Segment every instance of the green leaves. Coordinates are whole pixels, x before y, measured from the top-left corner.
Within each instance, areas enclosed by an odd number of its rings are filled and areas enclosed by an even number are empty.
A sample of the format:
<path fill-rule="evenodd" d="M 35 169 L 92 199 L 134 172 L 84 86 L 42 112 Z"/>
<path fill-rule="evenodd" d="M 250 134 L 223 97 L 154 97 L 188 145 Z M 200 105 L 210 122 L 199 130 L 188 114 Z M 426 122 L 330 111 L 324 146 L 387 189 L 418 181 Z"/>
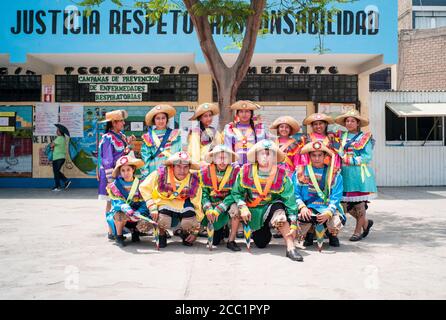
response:
<path fill-rule="evenodd" d="M 339 10 L 338 5 L 354 2 L 358 0 L 269 0 L 261 18 L 263 22 L 257 32 L 260 37 L 266 36 L 270 32 L 269 28 L 273 23 L 285 17 L 292 18 L 295 23 L 295 32 L 300 33 L 305 33 L 309 25 L 318 30 L 317 40 L 318 44 L 313 50 L 322 53 L 330 51 L 324 47 L 324 27 L 324 21 L 332 21 Z M 190 14 L 207 18 L 212 27 L 221 30 L 223 35 L 231 38 L 233 43 L 224 49 L 241 48 L 242 43 L 246 29 L 247 22 L 255 13 L 252 7 L 256 0 L 197 0 L 196 4 L 192 8 Z M 168 14 L 170 10 L 181 10 L 187 13 L 185 9 L 185 1 L 175 0 L 109 0 L 118 7 L 131 7 L 145 10 L 147 14 L 146 17 L 152 22 L 158 21 L 163 14 Z M 86 7 L 87 13 L 87 17 L 91 12 L 92 8 L 100 5 L 108 0 L 82 0 L 76 4 Z M 325 19 L 321 19 L 322 15 Z"/>

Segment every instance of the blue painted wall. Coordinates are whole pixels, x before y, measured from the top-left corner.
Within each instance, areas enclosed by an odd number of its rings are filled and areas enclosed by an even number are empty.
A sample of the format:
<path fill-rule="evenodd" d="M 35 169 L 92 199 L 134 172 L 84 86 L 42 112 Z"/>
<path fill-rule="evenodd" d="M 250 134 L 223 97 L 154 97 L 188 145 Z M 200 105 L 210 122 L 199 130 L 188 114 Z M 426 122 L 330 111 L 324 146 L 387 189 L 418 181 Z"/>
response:
<path fill-rule="evenodd" d="M 177 16 L 177 33 L 174 34 L 175 22 L 175 12 L 163 17 L 163 25 L 151 27 L 148 34 L 135 34 L 132 30 L 138 26 L 134 19 L 132 11 L 128 16 L 129 22 L 127 26 L 131 34 L 109 34 L 110 16 L 112 10 L 121 10 L 109 1 L 97 8 L 100 14 L 100 34 L 84 34 L 81 27 L 81 34 L 64 34 L 63 21 L 63 12 L 68 6 L 72 6 L 75 2 L 68 0 L 17 0 L 13 1 L 0 1 L 0 11 L 2 15 L 0 22 L 0 53 L 10 54 L 11 62 L 19 63 L 26 62 L 26 53 L 181 53 L 195 53 L 197 62 L 204 62 L 195 33 L 188 34 L 183 31 L 183 16 Z M 384 54 L 385 63 L 397 63 L 397 0 L 359 0 L 351 4 L 339 5 L 342 10 L 351 11 L 355 16 L 358 12 L 374 10 L 379 12 L 379 28 L 376 35 L 326 35 L 325 40 L 325 47 L 330 49 L 330 53 L 357 54 Z M 289 28 L 286 21 L 282 21 L 282 30 L 281 34 L 274 33 L 258 39 L 255 53 L 315 53 L 314 49 L 318 42 L 317 35 L 301 34 L 284 34 Z M 27 35 L 23 31 L 16 35 L 11 31 L 17 26 L 17 14 L 19 10 L 34 10 L 34 16 L 39 9 L 44 11 L 45 17 L 41 14 L 40 19 L 42 23 L 34 18 L 34 31 Z M 231 43 L 231 39 L 220 35 L 215 37 L 218 47 L 223 51 L 229 53 L 235 53 L 238 49 L 224 50 Z M 53 16 L 49 10 L 60 10 L 55 25 L 55 35 L 52 31 Z M 42 34 L 38 34 L 37 29 L 41 32 L 43 23 L 46 29 Z M 82 28 L 82 18 L 80 24 Z"/>

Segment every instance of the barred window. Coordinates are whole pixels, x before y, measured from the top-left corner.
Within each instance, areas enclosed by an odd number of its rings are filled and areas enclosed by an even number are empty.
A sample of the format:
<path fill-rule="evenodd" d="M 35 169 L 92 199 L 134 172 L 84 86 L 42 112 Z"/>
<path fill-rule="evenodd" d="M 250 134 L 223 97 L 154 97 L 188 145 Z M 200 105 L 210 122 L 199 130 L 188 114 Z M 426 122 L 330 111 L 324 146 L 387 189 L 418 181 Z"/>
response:
<path fill-rule="evenodd" d="M 32 102 L 34 101 L 38 102 L 41 101 L 41 75 L 2 75 L 0 78 L 0 101 L 6 102 L 7 101 L 28 101 Z"/>
<path fill-rule="evenodd" d="M 390 68 L 386 68 L 370 75 L 370 79 L 369 88 L 370 91 L 385 90 L 391 90 L 391 70 Z"/>
<path fill-rule="evenodd" d="M 237 100 L 268 101 L 306 101 L 340 103 L 358 103 L 358 79 L 357 75 L 287 75 L 283 74 L 269 75 L 253 75 L 251 74 L 246 76 L 239 88 L 237 95 Z M 216 87 L 214 82 L 213 89 L 213 96 L 214 102 L 218 100 Z"/>

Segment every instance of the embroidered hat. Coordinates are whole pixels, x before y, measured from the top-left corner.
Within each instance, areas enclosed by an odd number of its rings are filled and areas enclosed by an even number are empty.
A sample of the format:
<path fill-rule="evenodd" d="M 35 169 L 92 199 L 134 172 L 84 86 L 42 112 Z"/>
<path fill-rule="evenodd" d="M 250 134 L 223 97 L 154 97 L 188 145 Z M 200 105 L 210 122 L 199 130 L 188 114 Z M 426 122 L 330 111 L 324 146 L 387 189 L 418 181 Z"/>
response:
<path fill-rule="evenodd" d="M 112 121 L 116 121 L 125 120 L 128 116 L 128 112 L 124 110 L 113 110 L 115 111 L 107 112 L 105 115 L 105 119 L 104 119 L 98 122 L 101 123 L 103 123 Z"/>
<path fill-rule="evenodd" d="M 290 134 L 291 135 L 293 135 L 300 131 L 300 127 L 298 123 L 293 117 L 289 116 L 282 116 L 278 118 L 277 118 L 270 127 L 270 129 L 278 129 L 278 128 L 281 124 L 285 124 L 289 125 L 291 129 Z"/>
<path fill-rule="evenodd" d="M 119 158 L 116 162 L 115 168 L 114 169 L 112 173 L 112 177 L 115 178 L 119 175 L 120 171 L 120 168 L 124 165 L 128 165 L 133 166 L 136 168 L 134 169 L 140 168 L 144 166 L 144 162 L 140 159 L 135 158 L 129 155 L 127 155 Z"/>
<path fill-rule="evenodd" d="M 256 153 L 262 150 L 271 150 L 276 153 L 277 157 L 277 162 L 283 162 L 285 159 L 285 153 L 280 150 L 279 148 L 273 141 L 264 139 L 258 142 L 248 150 L 247 157 L 250 162 L 253 163 L 256 161 Z"/>
<path fill-rule="evenodd" d="M 205 161 L 209 163 L 213 163 L 214 161 L 214 155 L 215 155 L 221 152 L 226 152 L 224 153 L 230 154 L 233 161 L 237 161 L 239 158 L 239 156 L 229 148 L 227 146 L 223 145 L 216 145 L 211 151 L 205 155 Z"/>
<path fill-rule="evenodd" d="M 198 106 L 194 114 L 189 120 L 198 120 L 199 117 L 205 113 L 209 111 L 211 111 L 213 116 L 218 115 L 219 113 L 219 109 L 217 104 L 211 103 L 203 103 Z"/>
<path fill-rule="evenodd" d="M 352 117 L 358 120 L 360 124 L 359 123 L 360 127 L 363 127 L 368 126 L 369 122 L 370 121 L 366 118 L 360 115 L 359 111 L 355 109 L 352 109 L 346 113 L 335 118 L 335 122 L 340 125 L 343 126 L 345 126 L 345 121 L 348 117 Z"/>
<path fill-rule="evenodd" d="M 171 105 L 165 104 L 159 104 L 154 107 L 147 113 L 145 117 L 145 121 L 146 125 L 150 126 L 154 124 L 153 120 L 156 115 L 160 113 L 164 113 L 167 114 L 168 119 L 176 115 L 176 110 Z"/>
<path fill-rule="evenodd" d="M 259 110 L 260 108 L 261 107 L 257 104 L 247 100 L 239 100 L 230 106 L 230 109 L 233 110 Z"/>
<path fill-rule="evenodd" d="M 333 118 L 323 113 L 314 113 L 304 119 L 303 124 L 304 125 L 311 125 L 313 122 L 318 121 L 324 121 L 328 123 L 329 124 L 334 124 L 334 122 Z"/>
<path fill-rule="evenodd" d="M 330 155 L 333 155 L 333 152 L 323 143 L 319 141 L 314 141 L 316 142 L 311 142 L 306 144 L 301 150 L 301 154 L 305 154 L 317 151 L 322 151 Z"/>
<path fill-rule="evenodd" d="M 194 170 L 198 170 L 200 169 L 200 165 L 191 159 L 190 155 L 186 152 L 185 151 L 181 151 L 174 154 L 163 163 L 167 166 L 171 165 L 172 166 L 176 164 L 188 164 L 190 165 L 190 169 Z"/>

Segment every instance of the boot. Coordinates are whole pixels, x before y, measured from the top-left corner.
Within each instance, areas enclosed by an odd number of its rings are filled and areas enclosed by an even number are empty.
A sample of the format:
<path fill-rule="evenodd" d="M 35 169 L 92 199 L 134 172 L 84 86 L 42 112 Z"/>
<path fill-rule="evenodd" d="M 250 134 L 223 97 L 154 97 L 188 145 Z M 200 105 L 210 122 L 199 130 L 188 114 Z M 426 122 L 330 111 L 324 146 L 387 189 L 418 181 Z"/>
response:
<path fill-rule="evenodd" d="M 212 244 L 216 246 L 220 244 L 220 243 L 224 238 L 224 229 L 220 229 L 220 230 L 215 231 L 213 239 L 213 243 Z"/>
<path fill-rule="evenodd" d="M 116 238 L 116 244 L 120 247 L 122 248 L 126 246 L 125 242 L 123 241 L 125 241 L 125 237 L 121 235 L 117 235 Z"/>
<path fill-rule="evenodd" d="M 159 235 L 159 248 L 165 248 L 167 245 L 167 238 L 166 234 L 162 235 Z"/>
<path fill-rule="evenodd" d="M 305 238 L 304 245 L 305 247 L 312 246 L 314 241 L 314 237 L 313 233 L 309 232 L 308 231 Z"/>
<path fill-rule="evenodd" d="M 328 232 L 329 244 L 330 246 L 335 247 L 340 247 L 340 243 L 338 237 L 336 236 L 334 236 L 329 233 Z"/>
<path fill-rule="evenodd" d="M 286 256 L 292 260 L 295 261 L 303 262 L 303 258 L 298 251 L 297 248 L 294 248 L 290 250 L 287 250 Z"/>
<path fill-rule="evenodd" d="M 140 242 L 140 235 L 139 231 L 135 231 L 131 234 L 132 236 L 132 242 Z"/>
<path fill-rule="evenodd" d="M 241 249 L 237 244 L 235 241 L 228 241 L 227 246 L 227 248 L 231 250 L 232 251 L 236 252 L 237 251 L 241 251 Z"/>

